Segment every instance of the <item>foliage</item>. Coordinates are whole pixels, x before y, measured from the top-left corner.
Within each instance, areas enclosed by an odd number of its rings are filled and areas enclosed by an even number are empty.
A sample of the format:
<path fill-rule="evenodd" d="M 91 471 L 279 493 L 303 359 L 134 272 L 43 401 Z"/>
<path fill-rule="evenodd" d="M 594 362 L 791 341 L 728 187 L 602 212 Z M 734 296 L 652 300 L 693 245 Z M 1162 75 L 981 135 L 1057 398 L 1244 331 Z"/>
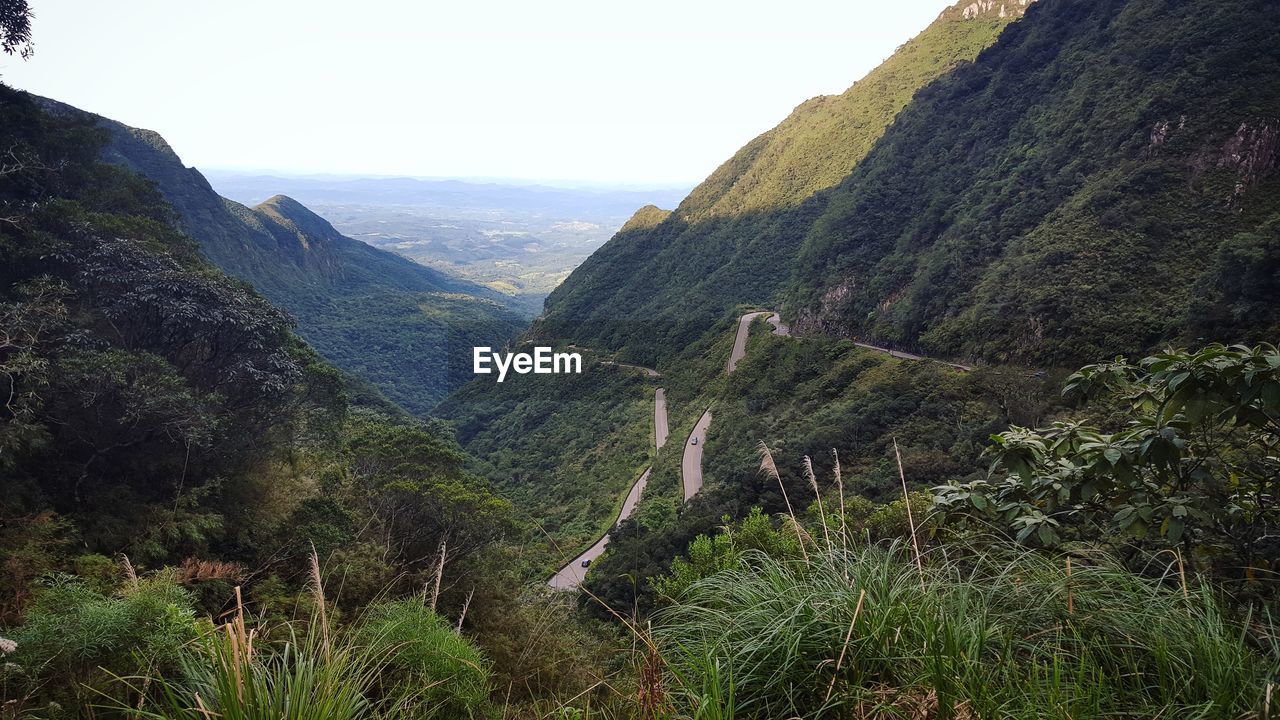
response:
<path fill-rule="evenodd" d="M 738 304 L 780 308 L 796 330 L 864 339 L 936 356 L 1051 366 L 1076 365 L 1120 352 L 1146 352 L 1168 341 L 1266 341 L 1280 328 L 1273 291 L 1280 238 L 1276 212 L 1280 83 L 1276 83 L 1280 24 L 1268 3 L 1072 2 L 1040 0 L 1002 31 L 945 17 L 840 98 L 815 98 L 777 128 L 749 143 L 689 196 L 675 214 L 651 229 L 626 229 L 580 266 L 548 299 L 539 334 L 619 351 L 632 361 L 665 365 L 705 332 L 722 325 Z"/>
<path fill-rule="evenodd" d="M 345 488 L 371 512 L 373 523 L 365 529 L 365 537 L 376 538 L 389 560 L 405 567 L 420 567 L 443 546 L 448 560 L 462 560 L 513 531 L 510 503 L 495 496 L 484 482 L 462 470 L 465 457 L 456 444 L 442 440 L 421 424 L 393 424 L 374 414 L 357 411 L 346 428 L 346 456 L 349 472 Z"/>
<path fill-rule="evenodd" d="M 1026 718 L 1131 717 L 1241 717 L 1261 712 L 1268 684 L 1280 668 L 1276 629 L 1266 617 L 1251 620 L 1263 642 L 1255 645 L 1245 622 L 1235 618 L 1206 584 L 1174 589 L 1131 574 L 1103 552 L 1078 557 L 1068 578 L 1061 558 L 996 545 L 978 553 L 932 553 L 920 571 L 902 547 L 826 551 L 802 560 L 779 560 L 760 554 L 693 584 L 677 603 L 656 613 L 653 634 L 673 677 L 677 708 L 728 704 L 735 717 L 979 717 Z"/>
<path fill-rule="evenodd" d="M 313 619 L 304 636 L 291 627 L 286 642 L 273 646 L 256 637 L 256 631 L 248 630 L 241 614 L 228 624 L 202 634 L 198 649 L 182 660 L 180 673 L 156 678 L 125 678 L 121 683 L 152 701 L 139 703 L 135 716 L 157 720 L 200 719 L 213 715 L 231 720 L 321 720 L 355 720 L 375 716 L 369 694 L 386 658 L 342 636 L 332 641 L 317 626 L 327 622 L 322 616 Z M 154 691 L 147 688 L 153 683 L 158 686 Z"/>
<path fill-rule="evenodd" d="M 385 657 L 386 661 L 377 674 L 373 689 L 379 703 L 415 718 L 432 718 L 455 719 L 488 717 L 489 672 L 487 659 L 479 651 L 455 632 L 449 623 L 416 600 L 377 603 L 368 608 L 355 635 L 356 640 L 376 656 Z"/>
<path fill-rule="evenodd" d="M 868 156 L 833 193 L 822 214 L 807 231 L 787 299 L 801 327 L 872 338 L 936 355 L 1056 365 L 1075 364 L 1116 352 L 1146 352 L 1169 340 L 1264 340 L 1278 326 L 1274 306 L 1248 319 L 1231 315 L 1247 300 L 1222 273 L 1239 253 L 1274 244 L 1276 118 L 1280 116 L 1280 83 L 1275 82 L 1280 21 L 1265 3 L 1141 3 L 1112 0 L 1094 3 L 1038 2 L 971 65 L 962 66 L 920 92 Z M 1223 326 L 1205 322 L 1204 311 L 1234 319 Z M 1253 271 L 1263 277 L 1275 274 L 1263 264 Z M 1217 258 L 1218 263 L 1188 262 L 1193 257 Z"/>
<path fill-rule="evenodd" d="M 0 50 L 9 55 L 17 54 L 24 59 L 28 59 L 34 52 L 31 37 L 31 20 L 33 15 L 27 0 L 4 0 L 0 7 Z"/>
<path fill-rule="evenodd" d="M 455 423 L 460 443 L 478 460 L 476 466 L 521 513 L 524 521 L 537 524 L 530 542 L 546 545 L 546 571 L 557 560 L 570 558 L 597 538 L 613 522 L 622 496 L 651 458 L 654 408 L 653 386 L 640 372 L 598 364 L 590 353 L 585 354 L 582 375 L 515 375 L 500 385 L 490 379 L 478 380 L 462 388 L 437 409 L 440 416 Z"/>
<path fill-rule="evenodd" d="M 991 478 L 939 487 L 938 506 L 959 519 L 972 515 L 1015 533 L 1018 540 L 1054 547 L 1065 539 L 1104 537 L 1141 540 L 1154 548 L 1181 548 L 1188 556 L 1222 569 L 1241 568 L 1251 577 L 1256 570 L 1280 570 L 1270 565 L 1280 551 L 1275 537 L 1280 526 L 1277 449 L 1280 444 L 1280 353 L 1271 344 L 1252 347 L 1211 345 L 1195 352 L 1168 351 L 1131 363 L 1123 359 L 1084 368 L 1067 379 L 1066 394 L 1087 399 L 1117 398 L 1130 408 L 1122 428 L 1110 433 L 1080 422 L 1060 422 L 1040 431 L 1015 427 L 995 437 Z"/>
<path fill-rule="evenodd" d="M 119 593 L 104 593 L 69 575 L 54 575 L 42 584 L 26 612 L 22 625 L 6 633 L 17 645 L 17 652 L 7 659 L 0 676 L 2 695 L 15 703 L 17 712 L 40 711 L 39 702 L 48 709 L 59 705 L 69 710 L 101 699 L 102 694 L 123 699 L 120 688 L 114 682 L 114 676 L 169 671 L 177 667 L 185 657 L 187 644 L 196 638 L 198 627 L 190 595 L 174 583 L 172 575 L 162 574 L 123 587 Z"/>
<path fill-rule="evenodd" d="M 800 557 L 800 541 L 793 532 L 775 529 L 769 519 L 757 506 L 735 527 L 726 515 L 724 531 L 714 536 L 701 535 L 690 544 L 687 556 L 678 557 L 673 561 L 669 575 L 654 579 L 654 591 L 661 597 L 678 598 L 697 581 L 738 566 L 755 553 L 778 559 L 792 559 Z"/>
<path fill-rule="evenodd" d="M 704 488 L 687 507 L 672 500 L 670 512 L 661 516 L 651 504 L 665 502 L 660 493 L 679 484 L 679 455 L 670 469 L 659 460 L 647 492 L 649 505 L 612 535 L 609 551 L 594 564 L 585 586 L 603 603 L 614 608 L 652 608 L 655 598 L 650 581 L 667 573 L 671 562 L 701 535 L 713 536 L 725 515 L 740 521 L 756 506 L 770 517 L 788 512 L 786 493 L 796 513 L 803 513 L 817 499 L 801 462 L 779 463 L 780 482 L 761 474 L 758 444 L 763 440 L 779 457 L 812 458 L 828 514 L 841 505 L 841 488 L 849 517 L 863 535 L 869 530 L 875 538 L 901 536 L 902 524 L 890 506 L 901 498 L 901 484 L 893 450 L 895 438 L 901 450 L 905 473 L 912 488 L 923 489 L 945 482 L 974 480 L 986 438 L 1012 421 L 1036 419 L 1048 411 L 1048 403 L 1039 397 L 1044 381 L 1013 368 L 963 374 L 938 364 L 900 360 L 837 340 L 815 337 L 776 337 L 757 327 L 736 370 L 701 399 L 715 414 L 704 455 Z M 833 482 L 837 457 L 842 470 L 840 484 Z M 673 423 L 673 438 L 681 436 Z"/>
<path fill-rule="evenodd" d="M 4 321 L 0 369 L 8 400 L 0 414 L 0 467 L 4 467 L 3 517 L 31 516 L 51 511 L 74 519 L 80 540 L 92 550 L 125 551 L 145 562 L 204 552 L 222 536 L 226 510 L 204 500 L 229 478 L 239 478 L 278 445 L 324 424 L 333 411 L 335 388 L 313 371 L 314 357 L 291 335 L 287 318 L 247 288 L 210 268 L 187 239 L 169 226 L 170 210 L 146 183 L 124 171 L 95 162 L 103 136 L 84 122 L 45 114 L 26 96 L 1 87 L 6 142 L 19 160 L 1 179 L 0 202 L 10 219 L 0 229 L 0 316 Z"/>
<path fill-rule="evenodd" d="M 751 141 L 691 192 L 676 211 L 656 224 L 653 212 L 643 208 L 635 219 L 581 265 L 548 297 L 545 316 L 535 328 L 543 335 L 619 351 L 626 360 L 659 367 L 725 319 L 738 304 L 767 306 L 788 282 L 788 271 L 808 227 L 812 226 L 823 202 L 819 197 L 859 164 L 919 89 L 958 66 L 973 60 L 1022 9 L 1011 3 L 1006 18 L 993 11 L 970 20 L 957 4 L 842 95 L 817 97 L 800 105 L 782 123 Z"/>
<path fill-rule="evenodd" d="M 439 612 L 461 615 L 465 599 L 452 589 L 459 583 L 513 584 L 508 576 L 476 572 L 505 554 L 504 540 L 514 532 L 510 505 L 464 467 L 470 462 L 442 422 L 414 420 L 368 387 L 327 364 L 291 332 L 291 320 L 242 282 L 229 278 L 206 261 L 195 244 L 174 227 L 174 211 L 149 183 L 123 169 L 98 162 L 105 135 L 81 114 L 49 110 L 28 96 L 0 86 L 0 126 L 19 161 L 0 178 L 0 392 L 0 622 L 20 646 L 4 680 L 6 708 L 35 716 L 85 713 L 92 697 L 134 708 L 137 699 L 199 684 L 206 704 L 234 699 L 228 673 L 247 671 L 268 714 L 284 692 L 324 693 L 357 715 L 372 707 L 347 685 L 381 663 L 374 653 L 351 649 L 345 669 L 318 660 L 309 641 L 298 642 L 289 624 L 258 638 L 263 655 L 250 666 L 222 635 L 208 637 L 195 658 L 175 655 L 183 627 L 190 641 L 201 616 L 221 617 L 229 581 L 245 578 L 266 619 L 284 623 L 299 609 L 320 605 L 303 592 L 313 546 L 324 553 L 313 574 L 351 580 L 340 597 L 342 610 L 357 610 L 375 598 L 414 594 L 439 577 Z M 194 713 L 190 695 L 176 695 L 167 718 Z M 151 678 L 105 686 L 110 673 Z M 122 582 L 116 561 L 141 583 Z M 506 592 L 480 587 L 484 597 Z M 325 715 L 319 699 L 309 709 Z"/>
<path fill-rule="evenodd" d="M 43 101 L 62 115 L 97 124 L 107 136 L 103 157 L 150 179 L 173 209 L 177 225 L 198 243 L 205 257 L 228 274 L 250 284 L 268 300 L 297 318 L 297 332 L 331 363 L 374 384 L 391 399 L 417 415 L 424 415 L 450 391 L 470 379 L 472 346 L 502 346 L 524 326 L 528 319 L 500 294 L 340 234 L 327 221 L 292 199 L 277 195 L 251 209 L 218 196 L 200 174 L 186 167 L 160 135 L 87 114 L 52 101 Z"/>

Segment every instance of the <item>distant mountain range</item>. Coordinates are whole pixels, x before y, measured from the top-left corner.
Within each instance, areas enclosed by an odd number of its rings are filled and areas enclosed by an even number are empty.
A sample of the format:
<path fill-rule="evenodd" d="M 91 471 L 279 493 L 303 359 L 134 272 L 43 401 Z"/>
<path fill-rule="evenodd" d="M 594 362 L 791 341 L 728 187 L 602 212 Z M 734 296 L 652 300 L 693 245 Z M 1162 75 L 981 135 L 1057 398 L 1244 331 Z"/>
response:
<path fill-rule="evenodd" d="M 177 210 L 179 227 L 199 242 L 203 254 L 228 273 L 251 284 L 274 304 L 289 311 L 297 320 L 299 334 L 336 365 L 373 383 L 390 398 L 412 412 L 425 413 L 454 387 L 471 378 L 470 353 L 474 345 L 501 346 L 525 326 L 528 317 L 509 306 L 504 295 L 347 237 L 295 199 L 276 194 L 252 208 L 219 196 L 197 169 L 187 167 L 159 134 L 93 115 L 109 136 L 104 159 L 131 169 L 156 183 L 161 195 Z M 85 112 L 55 101 L 40 99 L 46 110 L 61 114 Z"/>
<path fill-rule="evenodd" d="M 637 206 L 649 203 L 674 203 L 685 194 L 685 189 L 657 188 L 641 190 L 630 189 L 546 187 L 532 184 L 387 178 L 267 176 L 220 172 L 207 175 L 215 188 L 225 196 L 253 205 L 279 193 L 295 198 L 322 214 L 347 235 L 501 292 L 513 307 L 532 316 L 541 312 L 545 296 L 621 227 Z"/>
<path fill-rule="evenodd" d="M 686 195 L 689 188 L 661 188 L 645 190 L 574 188 L 450 180 L 433 180 L 399 177 L 305 177 L 281 175 L 261 175 L 221 171 L 205 173 L 213 185 L 224 196 L 252 205 L 278 193 L 285 193 L 308 205 L 346 204 L 432 207 L 451 210 L 493 210 L 526 212 L 564 219 L 578 219 L 595 222 L 627 217 L 638 207 L 645 204 L 674 204 Z"/>

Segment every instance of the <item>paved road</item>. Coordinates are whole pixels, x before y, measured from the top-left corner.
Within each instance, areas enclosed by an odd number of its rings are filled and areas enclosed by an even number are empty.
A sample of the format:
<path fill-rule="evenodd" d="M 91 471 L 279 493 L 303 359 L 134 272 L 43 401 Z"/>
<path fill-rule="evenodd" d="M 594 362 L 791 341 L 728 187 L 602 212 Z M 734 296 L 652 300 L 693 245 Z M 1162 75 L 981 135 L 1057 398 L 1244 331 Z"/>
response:
<path fill-rule="evenodd" d="M 649 377 L 660 378 L 661 374 L 654 369 L 644 367 L 630 364 L 614 362 L 615 361 L 601 361 L 600 364 L 605 365 L 609 365 L 641 371 Z"/>
<path fill-rule="evenodd" d="M 584 552 L 560 569 L 547 583 L 551 588 L 559 590 L 574 590 L 580 585 L 584 578 L 588 568 L 582 566 L 583 561 L 593 561 L 601 555 L 609 542 L 609 534 L 607 533 Z M 659 388 L 655 392 L 655 445 L 658 450 L 666 443 L 668 436 L 668 423 L 665 389 Z M 615 523 L 615 527 L 632 514 L 641 498 L 651 473 L 651 468 L 646 468 L 630 489 Z"/>
<path fill-rule="evenodd" d="M 898 359 L 916 361 L 927 361 L 936 362 L 964 372 L 969 372 L 973 370 L 972 367 L 964 365 L 913 354 L 873 345 L 856 342 L 854 344 L 859 347 L 876 351 L 887 354 Z"/>
<path fill-rule="evenodd" d="M 726 368 L 727 373 L 733 372 L 737 364 L 745 355 L 746 343 L 748 338 L 750 326 L 755 319 L 761 316 L 768 316 L 767 320 L 773 327 L 772 334 L 780 336 L 790 336 L 790 328 L 781 322 L 780 314 L 765 311 L 748 313 L 741 316 L 733 346 Z"/>
<path fill-rule="evenodd" d="M 703 484 L 702 462 L 706 438 L 713 417 L 709 408 L 700 418 L 685 441 L 681 470 L 684 501 L 688 501 L 699 492 Z M 730 356 L 726 365 L 726 373 L 732 373 L 745 354 L 750 326 L 757 317 L 766 316 L 774 335 L 790 336 L 790 329 L 782 323 L 779 314 L 768 311 L 758 311 L 745 314 L 740 318 Z M 549 582 L 551 588 L 569 590 L 578 588 L 588 569 L 581 566 L 583 560 L 596 560 L 602 553 L 610 540 L 607 533 L 587 550 L 559 571 Z M 655 446 L 659 449 L 667 442 L 668 430 L 665 390 L 660 388 L 655 391 Z M 629 491 L 618 519 L 618 523 L 630 516 L 638 504 L 652 469 L 646 469 Z M 971 367 L 863 343 L 854 343 L 860 347 L 881 352 L 902 360 L 939 362 L 961 371 L 972 371 Z M 652 377 L 661 377 L 657 370 L 607 361 L 601 363 L 640 370 Z"/>
<path fill-rule="evenodd" d="M 682 480 L 684 499 L 687 503 L 703 486 L 702 468 L 702 459 L 705 446 L 707 432 L 712 419 L 712 413 L 708 409 L 698 421 L 686 442 L 682 462 Z M 695 438 L 697 443 L 693 444 Z"/>
<path fill-rule="evenodd" d="M 551 588 L 559 590 L 572 590 L 577 588 L 583 580 L 588 568 L 581 566 L 584 561 L 594 561 L 603 553 L 610 540 L 607 533 L 588 549 L 558 571 L 547 583 Z M 646 468 L 631 488 L 625 500 L 615 526 L 633 513 L 642 495 L 651 474 L 651 468 Z"/>
<path fill-rule="evenodd" d="M 703 486 L 702 460 L 707 434 L 712 418 L 712 413 L 708 409 L 699 420 L 686 442 L 682 462 L 682 482 L 685 502 L 691 499 Z M 768 316 L 768 321 L 773 327 L 772 333 L 783 337 L 790 334 L 789 328 L 782 323 L 779 314 L 767 311 L 745 313 L 740 319 L 730 356 L 726 366 L 726 373 L 732 373 L 738 362 L 744 357 L 750 326 L 757 317 Z M 695 437 L 698 441 L 696 445 L 692 442 Z"/>
<path fill-rule="evenodd" d="M 654 425 L 655 429 L 655 449 L 660 450 L 666 443 L 668 436 L 667 410 L 665 392 L 664 388 L 658 388 L 655 392 L 655 405 L 654 409 L 655 413 Z"/>

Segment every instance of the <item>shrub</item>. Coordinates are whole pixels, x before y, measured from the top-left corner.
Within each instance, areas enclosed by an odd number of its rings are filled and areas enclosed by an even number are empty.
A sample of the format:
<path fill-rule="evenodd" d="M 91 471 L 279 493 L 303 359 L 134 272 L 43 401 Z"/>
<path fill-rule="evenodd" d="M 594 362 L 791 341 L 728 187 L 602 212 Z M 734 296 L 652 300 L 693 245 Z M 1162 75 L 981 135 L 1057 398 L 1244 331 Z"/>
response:
<path fill-rule="evenodd" d="M 374 655 L 385 655 L 386 661 L 374 684 L 374 693 L 383 708 L 396 708 L 414 718 L 439 718 L 448 720 L 491 717 L 489 702 L 489 665 L 483 654 L 454 630 L 447 621 L 415 599 L 383 602 L 370 606 L 362 623 L 355 631 L 355 640 Z"/>
<path fill-rule="evenodd" d="M 690 708 L 703 707 L 708 697 L 706 668 L 716 669 L 718 698 L 731 697 L 738 716 L 758 718 L 801 717 L 916 717 L 1078 718 L 1083 717 L 1242 717 L 1258 712 L 1280 666 L 1276 627 L 1265 617 L 1234 620 L 1207 585 L 1173 586 L 1138 577 L 1103 553 L 1076 556 L 1073 571 L 1067 575 L 1063 558 L 1001 546 L 968 554 L 956 546 L 927 559 L 920 570 L 906 550 L 871 547 L 811 555 L 808 560 L 777 560 L 763 555 L 692 584 L 680 602 L 657 613 L 653 634 L 678 684 L 678 698 Z"/>
<path fill-rule="evenodd" d="M 17 643 L 17 651 L 8 659 L 14 667 L 6 667 L 4 678 L 6 695 L 26 705 L 55 702 L 70 708 L 82 706 L 89 700 L 102 700 L 102 693 L 120 694 L 123 688 L 111 682 L 112 676 L 164 671 L 177 666 L 184 658 L 186 645 L 197 636 L 198 628 L 189 594 L 174 583 L 170 574 L 162 574 L 141 580 L 113 596 L 97 591 L 78 578 L 57 574 L 46 581 L 27 610 L 24 624 L 5 635 Z"/>

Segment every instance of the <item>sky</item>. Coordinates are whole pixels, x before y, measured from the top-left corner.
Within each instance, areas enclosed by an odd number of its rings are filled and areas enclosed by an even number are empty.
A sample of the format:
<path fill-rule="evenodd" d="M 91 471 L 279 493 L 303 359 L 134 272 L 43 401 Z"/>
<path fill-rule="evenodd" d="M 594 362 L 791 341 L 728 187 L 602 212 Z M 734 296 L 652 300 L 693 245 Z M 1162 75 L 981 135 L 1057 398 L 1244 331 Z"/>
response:
<path fill-rule="evenodd" d="M 203 169 L 285 173 L 517 179 L 628 185 L 693 185 L 749 140 L 773 126 L 809 96 L 840 93 L 927 25 L 949 4 L 944 0 L 795 0 L 760 4 L 749 0 L 469 0 L 463 3 L 434 0 L 181 0 L 32 0 L 36 54 L 28 61 L 0 55 L 0 81 L 163 135 L 187 164 Z"/>

